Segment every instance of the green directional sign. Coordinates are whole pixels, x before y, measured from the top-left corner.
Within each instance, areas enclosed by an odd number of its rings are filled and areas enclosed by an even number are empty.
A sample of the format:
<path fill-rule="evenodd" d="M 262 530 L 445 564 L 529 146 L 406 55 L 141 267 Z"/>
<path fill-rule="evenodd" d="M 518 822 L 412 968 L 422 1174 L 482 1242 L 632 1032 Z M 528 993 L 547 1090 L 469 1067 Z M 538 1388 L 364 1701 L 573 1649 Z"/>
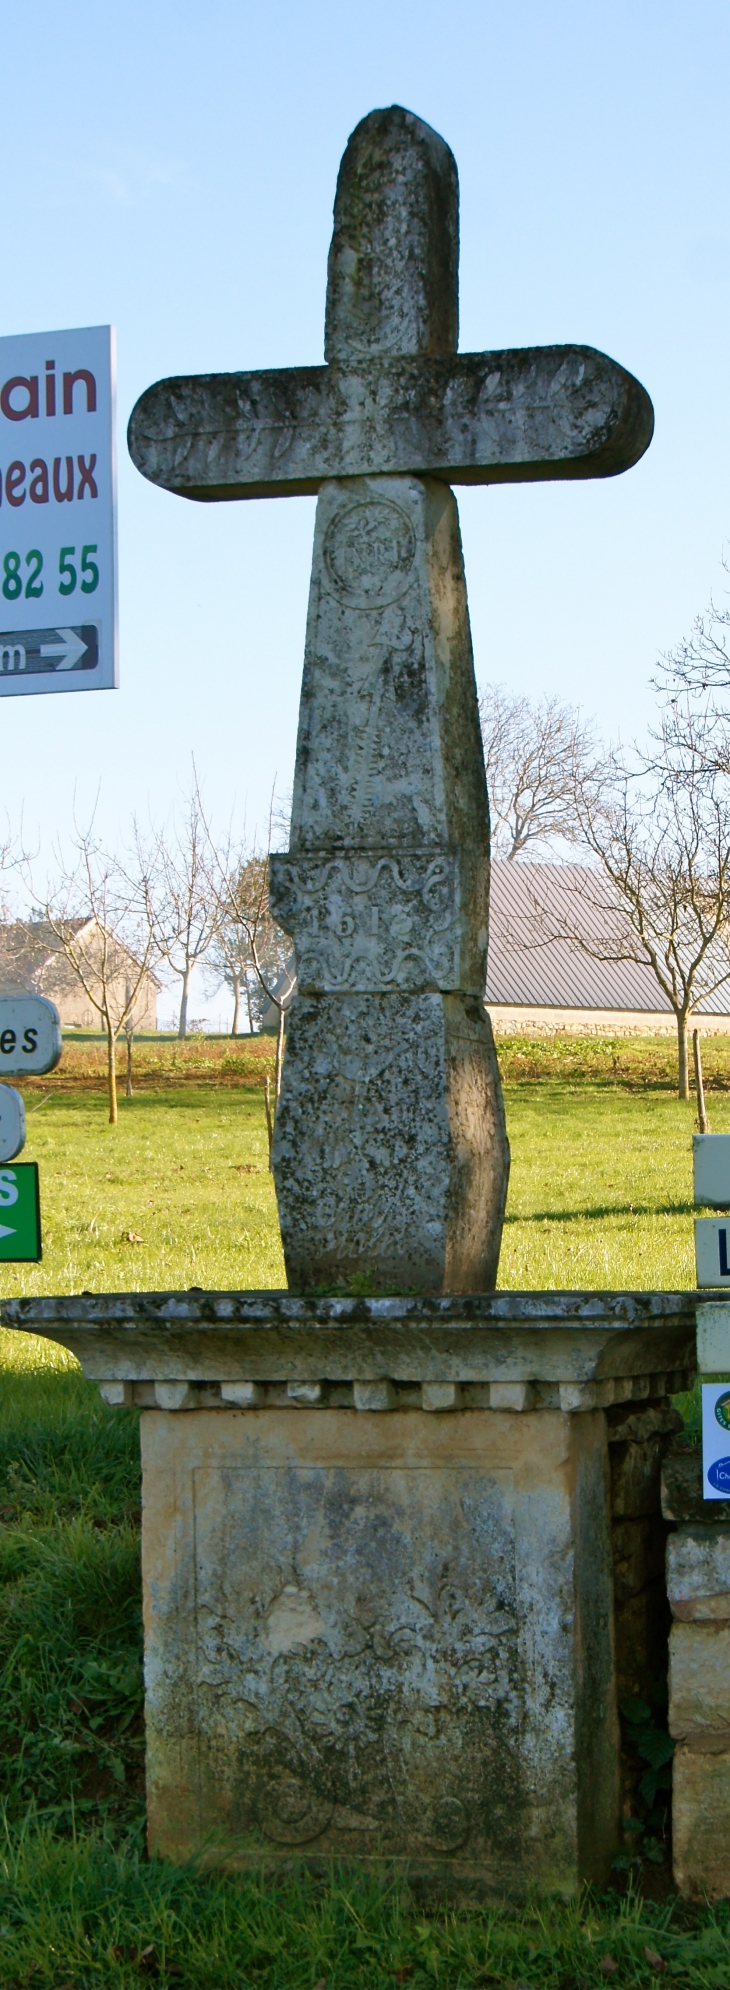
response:
<path fill-rule="evenodd" d="M 42 1254 L 38 1164 L 31 1162 L 0 1166 L 0 1262 L 40 1261 Z"/>

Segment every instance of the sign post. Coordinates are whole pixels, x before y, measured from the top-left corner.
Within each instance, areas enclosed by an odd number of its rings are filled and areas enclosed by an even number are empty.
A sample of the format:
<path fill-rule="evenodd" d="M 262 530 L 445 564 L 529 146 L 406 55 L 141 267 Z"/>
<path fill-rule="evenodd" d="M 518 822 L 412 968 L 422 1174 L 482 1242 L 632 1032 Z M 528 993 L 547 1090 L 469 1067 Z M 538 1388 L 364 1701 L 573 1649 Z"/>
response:
<path fill-rule="evenodd" d="M 94 328 L 0 338 L 0 696 L 111 688 L 117 685 L 115 390 L 115 347 L 112 327 Z"/>
<path fill-rule="evenodd" d="M 48 1072 L 58 1064 L 63 1050 L 60 1017 L 55 1005 L 45 997 L 30 995 L 0 998 L 0 1072 L 2 1076 Z M 27 1163 L 12 1167 L 0 1166 L 0 1262 L 40 1261 L 42 1254 L 38 1164 Z M 25 1145 L 26 1127 L 23 1097 L 15 1088 L 0 1082 L 0 1163 L 12 1161 Z"/>
<path fill-rule="evenodd" d="M 22 1096 L 15 1088 L 5 1085 L 0 1085 L 0 1163 L 12 1160 L 23 1150 L 26 1138 L 26 1123 L 24 1102 Z"/>

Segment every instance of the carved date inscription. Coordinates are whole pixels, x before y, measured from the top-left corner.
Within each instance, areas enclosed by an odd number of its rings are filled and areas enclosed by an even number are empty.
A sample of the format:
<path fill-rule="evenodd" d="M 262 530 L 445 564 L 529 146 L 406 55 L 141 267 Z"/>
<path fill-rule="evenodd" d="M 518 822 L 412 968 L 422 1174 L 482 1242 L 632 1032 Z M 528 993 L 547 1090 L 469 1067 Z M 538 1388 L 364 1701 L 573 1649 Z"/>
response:
<path fill-rule="evenodd" d="M 460 887 L 458 861 L 454 851 L 422 851 L 414 853 L 305 857 L 280 856 L 271 858 L 270 883 L 272 911 L 295 943 L 299 989 L 303 992 L 326 992 L 429 988 L 448 991 L 460 986 Z"/>

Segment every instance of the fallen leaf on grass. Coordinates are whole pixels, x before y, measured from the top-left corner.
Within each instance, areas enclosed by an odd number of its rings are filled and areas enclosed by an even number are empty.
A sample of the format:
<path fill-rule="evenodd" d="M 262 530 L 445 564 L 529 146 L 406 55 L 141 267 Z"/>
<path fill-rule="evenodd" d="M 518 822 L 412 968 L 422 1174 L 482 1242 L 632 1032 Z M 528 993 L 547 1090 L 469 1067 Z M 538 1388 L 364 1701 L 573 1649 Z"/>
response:
<path fill-rule="evenodd" d="M 606 1954 L 601 1960 L 599 1966 L 603 1974 L 607 1975 L 612 1975 L 618 1973 L 618 1963 L 610 1954 Z"/>
<path fill-rule="evenodd" d="M 326 1990 L 326 1979 L 321 1978 L 314 1987 L 314 1990 Z"/>
<path fill-rule="evenodd" d="M 649 1965 L 658 1971 L 663 1971 L 666 1967 L 665 1961 L 656 1951 L 649 1947 L 645 1946 L 643 1952 L 645 1960 L 649 1963 Z"/>
<path fill-rule="evenodd" d="M 258 1171 L 255 1165 L 250 1163 L 244 1164 L 233 1164 L 233 1171 L 245 1173 L 253 1173 Z"/>
<path fill-rule="evenodd" d="M 122 1241 L 132 1244 L 141 1244 L 145 1241 L 140 1234 L 130 1230 L 122 1233 Z"/>
<path fill-rule="evenodd" d="M 150 1943 L 136 1956 L 136 1967 L 145 1974 L 154 1975 L 159 1974 L 159 1964 L 155 1945 Z"/>

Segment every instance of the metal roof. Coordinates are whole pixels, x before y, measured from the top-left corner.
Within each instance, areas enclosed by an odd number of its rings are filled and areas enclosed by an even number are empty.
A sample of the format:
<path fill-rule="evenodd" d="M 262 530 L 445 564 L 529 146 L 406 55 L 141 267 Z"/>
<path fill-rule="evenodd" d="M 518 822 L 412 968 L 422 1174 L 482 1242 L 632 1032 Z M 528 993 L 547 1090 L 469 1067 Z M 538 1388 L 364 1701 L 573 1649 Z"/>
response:
<path fill-rule="evenodd" d="M 491 868 L 489 939 L 486 1002 L 498 1006 L 624 1011 L 671 1014 L 671 1007 L 649 966 L 630 960 L 597 960 L 580 947 L 579 936 L 610 951 L 612 944 L 633 943 L 626 915 L 600 870 L 581 864 L 541 864 L 523 860 L 494 859 Z M 712 995 L 696 1000 L 694 1014 L 730 1015 L 730 978 Z M 296 988 L 293 960 L 277 979 L 276 990 L 287 1010 Z M 279 1012 L 271 1002 L 263 1009 L 262 1028 L 276 1028 Z M 724 951 L 717 977 L 730 965 Z"/>
<path fill-rule="evenodd" d="M 590 866 L 577 864 L 541 864 L 517 860 L 492 861 L 486 1002 L 497 1005 L 672 1012 L 669 1004 L 649 966 L 629 960 L 596 960 L 581 949 L 579 938 L 609 948 L 631 934 L 628 922 L 602 873 Z M 695 1013 L 730 1014 L 730 979 L 715 994 L 696 1002 Z"/>

